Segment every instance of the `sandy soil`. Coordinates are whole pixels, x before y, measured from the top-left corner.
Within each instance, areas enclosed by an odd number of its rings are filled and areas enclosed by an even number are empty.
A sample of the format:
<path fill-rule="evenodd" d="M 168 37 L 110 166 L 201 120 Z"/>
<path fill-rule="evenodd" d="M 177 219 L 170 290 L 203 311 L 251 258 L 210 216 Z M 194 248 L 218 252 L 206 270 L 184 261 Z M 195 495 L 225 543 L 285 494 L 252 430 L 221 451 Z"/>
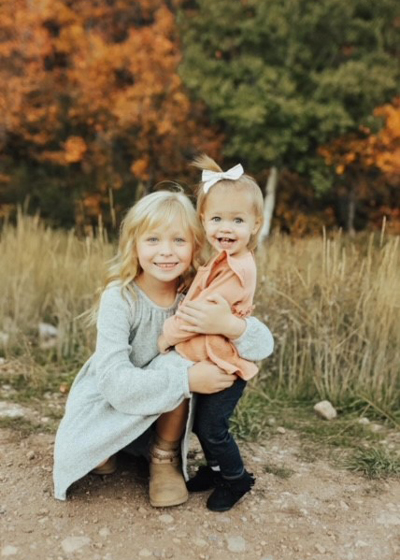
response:
<path fill-rule="evenodd" d="M 80 558 L 91 560 L 133 560 L 142 558 L 279 560 L 327 559 L 338 560 L 394 560 L 400 558 L 400 480 L 377 482 L 337 468 L 325 460 L 314 458 L 312 450 L 307 456 L 300 447 L 298 436 L 292 432 L 277 435 L 264 444 L 242 444 L 248 468 L 257 476 L 256 486 L 250 495 L 227 514 L 211 513 L 205 507 L 206 494 L 191 495 L 188 502 L 182 506 L 166 509 L 153 509 L 147 501 L 147 475 L 145 466 L 126 456 L 119 457 L 119 471 L 108 477 L 87 476 L 75 485 L 68 501 L 60 502 L 53 499 L 51 473 L 54 436 L 39 432 L 20 439 L 13 430 L 1 429 L 0 434 L 1 449 L 0 558 L 32 560 L 66 560 Z M 288 478 L 266 472 L 266 465 L 272 465 Z M 192 453 L 192 464 L 200 457 L 195 449 Z"/>

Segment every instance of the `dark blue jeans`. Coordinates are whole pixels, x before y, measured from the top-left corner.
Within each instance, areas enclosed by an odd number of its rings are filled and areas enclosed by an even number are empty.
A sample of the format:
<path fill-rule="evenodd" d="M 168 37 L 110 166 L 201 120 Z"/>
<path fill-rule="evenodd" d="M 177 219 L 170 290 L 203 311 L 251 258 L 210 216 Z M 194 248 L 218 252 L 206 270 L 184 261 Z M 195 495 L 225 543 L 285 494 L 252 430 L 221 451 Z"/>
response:
<path fill-rule="evenodd" d="M 213 466 L 219 465 L 223 477 L 227 479 L 234 479 L 240 477 L 244 471 L 244 466 L 239 449 L 232 435 L 229 430 L 229 421 L 236 405 L 243 393 L 246 383 L 243 379 L 238 378 L 231 387 L 222 391 L 210 395 L 202 394 L 197 394 L 196 409 L 193 430 L 199 439 L 208 465 Z"/>

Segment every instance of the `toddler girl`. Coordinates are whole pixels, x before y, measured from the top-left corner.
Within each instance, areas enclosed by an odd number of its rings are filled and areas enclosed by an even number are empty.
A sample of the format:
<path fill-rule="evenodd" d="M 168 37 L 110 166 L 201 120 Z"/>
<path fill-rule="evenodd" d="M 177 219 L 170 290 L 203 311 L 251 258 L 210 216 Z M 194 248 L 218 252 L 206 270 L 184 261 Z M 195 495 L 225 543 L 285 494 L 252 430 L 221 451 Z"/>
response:
<path fill-rule="evenodd" d="M 229 431 L 229 420 L 248 380 L 259 371 L 254 363 L 240 357 L 232 341 L 219 334 L 195 334 L 185 321 L 196 308 L 197 303 L 217 294 L 226 300 L 237 317 L 248 317 L 253 309 L 253 300 L 256 284 L 256 267 L 252 251 L 256 246 L 263 219 L 263 199 L 261 191 L 254 179 L 244 174 L 241 164 L 224 173 L 215 162 L 206 156 L 201 156 L 194 165 L 204 170 L 198 194 L 197 211 L 203 225 L 208 242 L 214 254 L 209 263 L 199 269 L 178 313 L 164 323 L 163 334 L 159 340 L 160 353 L 174 345 L 176 351 L 157 358 L 152 362 L 152 367 L 180 366 L 179 356 L 194 362 L 210 360 L 228 374 L 235 374 L 239 378 L 231 387 L 214 395 L 200 395 L 197 401 L 194 428 L 202 446 L 208 465 L 201 468 L 187 486 L 190 491 L 205 490 L 217 486 L 207 501 L 207 507 L 214 511 L 227 511 L 254 485 L 254 477 L 246 471 L 237 445 Z M 271 335 L 264 353 L 269 356 L 274 346 Z"/>
<path fill-rule="evenodd" d="M 107 279 L 97 312 L 97 339 L 95 352 L 84 365 L 74 381 L 67 401 L 65 413 L 58 430 L 55 443 L 54 474 L 55 497 L 65 501 L 68 487 L 91 471 L 101 474 L 112 473 L 115 469 L 115 453 L 129 445 L 131 453 L 146 454 L 151 435 L 155 432 L 155 441 L 152 445 L 155 466 L 154 481 L 163 476 L 163 468 L 175 471 L 175 477 L 172 492 L 164 497 L 164 501 L 152 505 L 175 505 L 187 500 L 187 491 L 182 477 L 178 447 L 183 428 L 182 414 L 186 414 L 186 403 L 192 392 L 211 393 L 230 387 L 234 382 L 234 376 L 227 376 L 214 364 L 203 362 L 190 367 L 185 364 L 166 368 L 162 375 L 150 367 L 145 368 L 158 353 L 157 342 L 165 320 L 173 314 L 181 297 L 177 289 L 189 281 L 188 273 L 196 265 L 202 241 L 202 233 L 195 211 L 186 196 L 179 192 L 160 191 L 146 196 L 130 209 L 122 225 L 118 253 Z M 257 339 L 259 358 L 264 356 L 264 346 L 268 330 L 259 322 L 248 319 L 244 335 L 237 342 L 238 351 L 251 359 L 254 352 L 254 341 Z M 221 325 L 221 333 L 228 336 L 241 334 L 238 329 L 235 334 L 228 319 L 229 329 Z M 196 328 L 202 329 L 201 320 Z"/>

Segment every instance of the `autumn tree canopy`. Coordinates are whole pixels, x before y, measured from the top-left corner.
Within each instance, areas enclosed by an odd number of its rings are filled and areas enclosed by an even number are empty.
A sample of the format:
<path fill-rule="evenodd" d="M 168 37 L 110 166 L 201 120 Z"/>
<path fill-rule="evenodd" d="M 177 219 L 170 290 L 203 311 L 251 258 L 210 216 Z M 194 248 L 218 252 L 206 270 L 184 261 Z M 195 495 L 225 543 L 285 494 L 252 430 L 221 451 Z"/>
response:
<path fill-rule="evenodd" d="M 23 204 L 31 211 L 39 210 L 51 223 L 67 226 L 97 222 L 99 216 L 110 224 L 141 194 L 164 179 L 192 182 L 187 160 L 204 150 L 224 165 L 239 161 L 263 183 L 272 164 L 286 170 L 275 218 L 286 231 L 314 232 L 324 223 L 341 223 L 339 208 L 344 200 L 347 214 L 352 196 L 364 204 L 362 225 L 381 221 L 383 215 L 392 215 L 398 184 L 399 107 L 394 97 L 399 87 L 399 50 L 397 36 L 400 23 L 396 0 L 368 1 L 323 0 L 314 3 L 303 0 L 86 0 L 0 0 L 0 218 L 15 210 L 17 204 Z M 329 192 L 329 198 L 316 200 L 315 192 Z"/>
<path fill-rule="evenodd" d="M 65 221 L 68 217 L 82 221 L 87 214 L 95 216 L 110 205 L 110 193 L 114 192 L 113 198 L 129 204 L 133 201 L 138 182 L 145 186 L 164 179 L 178 179 L 184 176 L 188 158 L 201 149 L 214 153 L 218 146 L 218 136 L 210 132 L 202 104 L 190 102 L 177 71 L 181 57 L 176 34 L 174 17 L 165 1 L 157 0 L 103 2 L 92 0 L 44 0 L 40 2 L 18 1 L 2 3 L 2 17 L 0 25 L 0 106 L 3 190 L 11 203 L 29 193 L 33 203 L 40 204 L 42 211 Z"/>

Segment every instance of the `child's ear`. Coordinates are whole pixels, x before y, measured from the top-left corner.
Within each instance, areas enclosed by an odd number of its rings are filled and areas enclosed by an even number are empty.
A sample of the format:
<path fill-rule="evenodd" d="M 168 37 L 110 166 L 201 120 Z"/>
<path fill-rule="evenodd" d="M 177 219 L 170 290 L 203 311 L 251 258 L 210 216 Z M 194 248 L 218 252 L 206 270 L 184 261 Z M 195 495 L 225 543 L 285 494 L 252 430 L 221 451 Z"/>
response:
<path fill-rule="evenodd" d="M 255 235 L 258 231 L 260 229 L 261 223 L 261 219 L 259 218 L 256 219 L 252 232 L 252 235 Z"/>

